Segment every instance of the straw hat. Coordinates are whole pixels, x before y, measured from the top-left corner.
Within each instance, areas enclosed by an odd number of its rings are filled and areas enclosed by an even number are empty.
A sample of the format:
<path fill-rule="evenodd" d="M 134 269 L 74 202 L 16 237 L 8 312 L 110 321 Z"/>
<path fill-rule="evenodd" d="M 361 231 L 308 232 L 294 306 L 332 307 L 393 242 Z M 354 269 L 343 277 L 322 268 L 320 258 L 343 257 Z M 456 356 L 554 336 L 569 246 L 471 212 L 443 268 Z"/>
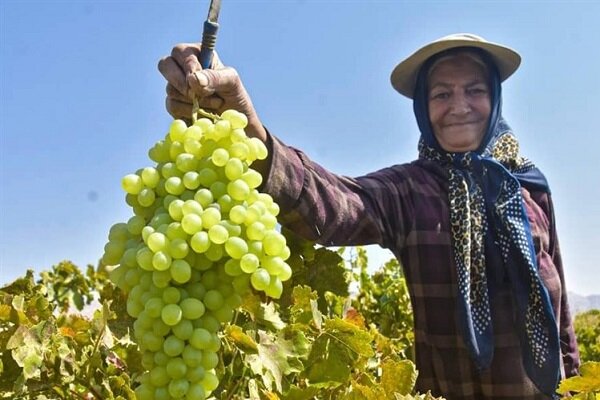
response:
<path fill-rule="evenodd" d="M 520 55 L 514 50 L 502 45 L 490 42 L 479 36 L 467 33 L 460 33 L 443 37 L 432 42 L 424 46 L 402 61 L 395 67 L 391 75 L 391 82 L 393 87 L 403 95 L 409 98 L 413 98 L 413 94 L 418 72 L 422 64 L 430 57 L 440 52 L 457 47 L 474 47 L 482 49 L 488 52 L 497 65 L 500 75 L 501 81 L 503 81 L 513 74 L 519 66 L 521 61 Z"/>

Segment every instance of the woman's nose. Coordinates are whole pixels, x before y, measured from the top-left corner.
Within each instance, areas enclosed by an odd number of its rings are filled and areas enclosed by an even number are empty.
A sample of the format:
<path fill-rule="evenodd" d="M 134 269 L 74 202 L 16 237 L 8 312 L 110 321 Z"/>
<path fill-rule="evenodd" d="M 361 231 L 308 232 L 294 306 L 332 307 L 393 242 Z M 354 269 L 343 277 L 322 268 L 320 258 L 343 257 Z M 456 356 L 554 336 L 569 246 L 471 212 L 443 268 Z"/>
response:
<path fill-rule="evenodd" d="M 452 96 L 450 105 L 451 109 L 451 113 L 457 115 L 463 115 L 469 113 L 471 109 L 471 107 L 466 96 L 461 94 L 457 94 Z"/>

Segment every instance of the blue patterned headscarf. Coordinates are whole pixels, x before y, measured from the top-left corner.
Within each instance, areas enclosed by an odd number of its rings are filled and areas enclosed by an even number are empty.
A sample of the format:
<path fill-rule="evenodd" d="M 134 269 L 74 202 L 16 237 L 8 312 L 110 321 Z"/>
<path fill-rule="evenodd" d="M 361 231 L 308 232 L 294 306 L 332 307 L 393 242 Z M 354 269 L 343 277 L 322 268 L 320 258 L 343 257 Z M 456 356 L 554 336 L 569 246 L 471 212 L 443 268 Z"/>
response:
<path fill-rule="evenodd" d="M 544 175 L 529 161 L 519 155 L 518 142 L 502 116 L 501 105 L 501 84 L 496 65 L 485 51 L 474 48 L 459 48 L 437 54 L 429 59 L 420 70 L 415 89 L 413 106 L 421 134 L 419 145 L 419 158 L 437 161 L 449 171 L 449 196 L 453 255 L 457 270 L 459 292 L 457 296 L 460 328 L 465 343 L 475 363 L 480 370 L 488 368 L 493 358 L 494 342 L 490 303 L 490 297 L 495 291 L 496 282 L 486 275 L 486 258 L 500 255 L 509 278 L 516 307 L 516 325 L 522 349 L 524 367 L 529 377 L 543 393 L 554 396 L 560 375 L 560 355 L 558 331 L 549 295 L 539 276 L 535 250 L 521 192 L 521 186 L 531 190 L 550 192 Z M 431 127 L 428 110 L 428 73 L 434 62 L 443 56 L 466 50 L 477 55 L 487 67 L 491 97 L 491 111 L 487 129 L 478 150 L 461 153 L 446 152 L 438 142 Z"/>

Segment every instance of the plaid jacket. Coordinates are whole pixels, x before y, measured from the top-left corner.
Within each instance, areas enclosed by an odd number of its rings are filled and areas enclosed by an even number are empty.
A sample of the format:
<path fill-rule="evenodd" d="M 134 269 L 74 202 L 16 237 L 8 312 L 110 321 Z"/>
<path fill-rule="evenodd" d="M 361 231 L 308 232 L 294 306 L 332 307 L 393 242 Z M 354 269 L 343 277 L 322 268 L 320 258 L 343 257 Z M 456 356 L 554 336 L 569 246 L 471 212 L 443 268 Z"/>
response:
<path fill-rule="evenodd" d="M 495 341 L 494 357 L 490 369 L 479 372 L 471 360 L 458 330 L 456 307 L 457 281 L 450 236 L 447 171 L 430 161 L 420 160 L 383 169 L 364 176 L 353 178 L 333 174 L 311 160 L 299 150 L 287 146 L 271 135 L 272 163 L 263 190 L 271 194 L 281 207 L 280 222 L 298 234 L 324 245 L 358 245 L 377 244 L 392 251 L 401 263 L 405 274 L 414 312 L 416 364 L 419 371 L 417 389 L 422 392 L 429 390 L 448 399 L 544 399 L 524 372 L 518 338 L 514 329 L 512 297 L 501 260 L 487 260 L 490 279 L 496 279 L 500 290 L 491 298 Z M 562 264 L 556 232 L 551 197 L 545 193 L 522 191 L 536 249 L 540 275 L 551 297 L 559 330 L 563 357 L 563 377 L 577 374 L 579 357 L 567 300 Z"/>

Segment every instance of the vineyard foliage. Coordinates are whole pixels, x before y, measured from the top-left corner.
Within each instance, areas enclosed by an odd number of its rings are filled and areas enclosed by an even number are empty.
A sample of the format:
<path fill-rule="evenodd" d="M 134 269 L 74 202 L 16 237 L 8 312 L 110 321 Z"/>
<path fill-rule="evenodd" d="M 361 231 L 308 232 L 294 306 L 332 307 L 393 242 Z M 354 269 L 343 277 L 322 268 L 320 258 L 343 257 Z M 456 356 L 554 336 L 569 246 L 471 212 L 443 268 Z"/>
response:
<path fill-rule="evenodd" d="M 300 240 L 289 240 L 294 276 L 286 283 L 283 296 L 277 302 L 257 294 L 247 294 L 232 323 L 224 328 L 220 360 L 216 371 L 221 383 L 212 395 L 217 399 L 414 399 L 433 399 L 432 395 L 413 393 L 417 372 L 412 361 L 412 318 L 408 294 L 397 262 L 389 261 L 373 276 L 368 276 L 366 252 L 360 248 L 349 251 L 319 248 Z M 0 399 L 135 399 L 135 388 L 144 369 L 144 361 L 131 335 L 133 320 L 127 315 L 125 295 L 109 280 L 106 268 L 88 266 L 84 273 L 67 260 L 36 277 L 32 271 L 0 290 Z"/>
<path fill-rule="evenodd" d="M 295 239 L 290 242 L 294 275 L 285 285 L 283 297 L 276 301 L 254 294 L 247 294 L 232 323 L 225 327 L 217 372 L 221 383 L 213 395 L 215 399 L 289 400 L 334 399 L 434 399 L 430 394 L 416 394 L 414 388 L 417 372 L 411 358 L 413 353 L 412 314 L 406 286 L 398 263 L 392 259 L 373 274 L 369 273 L 366 252 L 361 248 L 329 250 Z M 109 399 L 134 400 L 138 379 L 144 370 L 141 353 L 131 337 L 133 320 L 127 315 L 125 295 L 110 281 L 105 267 L 88 266 L 84 273 L 69 261 L 64 261 L 36 277 L 32 271 L 0 290 L 0 399 Z M 570 392 L 580 399 L 600 399 L 600 363 L 588 362 L 582 366 L 581 375 L 561 382 L 560 393 Z M 576 318 L 576 327 L 582 343 L 581 353 L 589 362 L 597 356 L 598 312 L 590 312 Z"/>

